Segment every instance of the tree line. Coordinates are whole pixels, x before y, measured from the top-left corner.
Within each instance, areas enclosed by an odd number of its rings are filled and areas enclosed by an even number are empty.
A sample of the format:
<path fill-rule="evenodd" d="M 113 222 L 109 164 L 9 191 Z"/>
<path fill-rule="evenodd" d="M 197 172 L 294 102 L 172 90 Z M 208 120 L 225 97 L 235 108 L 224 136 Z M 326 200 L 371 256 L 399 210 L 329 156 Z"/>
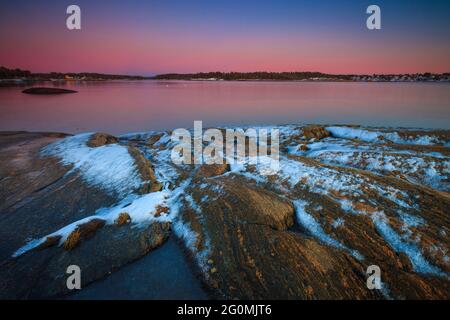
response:
<path fill-rule="evenodd" d="M 76 79 L 83 79 L 87 80 L 91 79 L 102 80 L 141 80 L 146 78 L 141 76 L 117 75 L 112 74 L 92 73 L 83 72 L 81 73 L 63 73 L 59 72 L 41 73 L 33 73 L 27 70 L 15 69 L 10 69 L 0 66 L 0 79 L 22 79 L 35 80 L 66 79 L 67 76 Z"/>
<path fill-rule="evenodd" d="M 323 79 L 351 80 L 352 75 L 334 75 L 317 72 L 227 72 L 201 72 L 199 73 L 178 74 L 176 73 L 164 74 L 158 75 L 152 78 L 159 80 L 183 80 L 210 79 L 233 80 L 284 80 L 288 81 L 297 80 L 305 80 L 314 78 Z"/>

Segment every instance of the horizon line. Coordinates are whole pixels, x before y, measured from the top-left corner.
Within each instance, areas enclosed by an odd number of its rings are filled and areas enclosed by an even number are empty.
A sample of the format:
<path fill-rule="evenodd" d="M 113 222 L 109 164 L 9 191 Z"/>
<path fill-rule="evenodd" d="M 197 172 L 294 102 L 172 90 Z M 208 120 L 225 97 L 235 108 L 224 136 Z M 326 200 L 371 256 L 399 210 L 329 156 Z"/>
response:
<path fill-rule="evenodd" d="M 262 70 L 248 71 L 206 71 L 184 72 L 175 72 L 153 73 L 146 75 L 131 73 L 123 73 L 91 71 L 54 71 L 36 72 L 26 69 L 22 69 L 19 67 L 13 67 L 11 68 L 0 65 L 0 68 L 5 68 L 10 70 L 14 70 L 18 69 L 22 71 L 28 71 L 32 74 L 48 74 L 52 73 L 71 74 L 77 74 L 86 73 L 95 74 L 123 76 L 138 77 L 154 77 L 164 75 L 182 75 L 218 73 L 228 74 L 235 73 L 247 74 L 256 73 L 270 73 L 274 74 L 291 73 L 317 73 L 327 75 L 355 76 L 372 75 L 404 75 L 427 74 L 449 74 L 450 70 L 443 72 L 432 72 L 428 71 L 422 72 L 411 72 L 389 73 L 331 73 L 319 71 L 301 71 L 297 70 L 289 71 L 267 71 Z"/>

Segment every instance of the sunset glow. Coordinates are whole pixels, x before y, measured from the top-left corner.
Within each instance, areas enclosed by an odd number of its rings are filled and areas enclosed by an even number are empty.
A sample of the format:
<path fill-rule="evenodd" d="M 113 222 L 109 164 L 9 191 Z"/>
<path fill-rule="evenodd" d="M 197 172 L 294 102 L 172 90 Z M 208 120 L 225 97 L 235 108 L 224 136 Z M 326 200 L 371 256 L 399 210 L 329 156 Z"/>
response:
<path fill-rule="evenodd" d="M 370 31 L 365 27 L 367 1 L 296 1 L 226 1 L 226 5 L 221 1 L 133 1 L 129 2 L 115 1 L 92 2 L 80 0 L 76 2 L 82 9 L 82 31 L 69 31 L 65 26 L 67 1 L 13 1 L 3 4 L 0 13 L 0 37 L 2 45 L 0 51 L 0 65 L 31 70 L 35 72 L 79 72 L 83 71 L 150 75 L 171 72 L 228 71 L 253 71 L 257 70 L 274 71 L 317 71 L 329 73 L 385 73 L 450 72 L 450 3 L 446 1 L 394 1 L 377 1 L 382 10 L 382 30 Z"/>

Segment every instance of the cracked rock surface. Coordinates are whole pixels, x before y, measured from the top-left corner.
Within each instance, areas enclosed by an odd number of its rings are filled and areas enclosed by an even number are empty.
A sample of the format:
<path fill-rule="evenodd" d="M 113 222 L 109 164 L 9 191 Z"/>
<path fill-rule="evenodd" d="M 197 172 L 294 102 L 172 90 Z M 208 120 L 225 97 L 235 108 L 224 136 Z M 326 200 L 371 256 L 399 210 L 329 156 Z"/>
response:
<path fill-rule="evenodd" d="M 49 133 L 5 132 L 0 134 L 0 298 L 13 299 L 46 298 L 62 298 L 70 293 L 66 286 L 67 266 L 75 264 L 83 270 L 82 287 L 97 281 L 145 256 L 151 259 L 153 249 L 163 246 L 169 236 L 173 236 L 184 253 L 186 262 L 211 298 L 228 299 L 450 299 L 449 218 L 450 132 L 445 130 L 366 128 L 358 126 L 288 125 L 273 127 L 280 130 L 279 170 L 270 173 L 263 163 L 254 163 L 242 158 L 240 164 L 188 165 L 171 162 L 172 143 L 169 132 L 150 132 L 116 137 L 103 133 L 72 135 Z M 368 290 L 366 269 L 372 265 L 380 266 L 382 289 Z"/>

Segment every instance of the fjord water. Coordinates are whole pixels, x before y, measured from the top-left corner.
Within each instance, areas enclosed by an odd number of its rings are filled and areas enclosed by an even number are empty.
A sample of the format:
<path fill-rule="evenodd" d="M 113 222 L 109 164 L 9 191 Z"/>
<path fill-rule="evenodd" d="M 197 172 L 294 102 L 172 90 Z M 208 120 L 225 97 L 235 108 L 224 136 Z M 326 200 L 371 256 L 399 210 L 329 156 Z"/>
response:
<path fill-rule="evenodd" d="M 114 134 L 185 127 L 192 128 L 194 120 L 203 120 L 203 126 L 284 124 L 295 123 L 356 124 L 376 126 L 396 126 L 450 129 L 450 83 L 375 83 L 353 82 L 319 82 L 221 81 L 165 81 L 144 80 L 140 81 L 113 81 L 53 83 L 42 83 L 38 86 L 56 86 L 79 91 L 74 94 L 52 95 L 29 95 L 21 93 L 24 87 L 0 87 L 0 130 L 55 131 L 73 133 L 91 131 L 101 131 Z"/>

